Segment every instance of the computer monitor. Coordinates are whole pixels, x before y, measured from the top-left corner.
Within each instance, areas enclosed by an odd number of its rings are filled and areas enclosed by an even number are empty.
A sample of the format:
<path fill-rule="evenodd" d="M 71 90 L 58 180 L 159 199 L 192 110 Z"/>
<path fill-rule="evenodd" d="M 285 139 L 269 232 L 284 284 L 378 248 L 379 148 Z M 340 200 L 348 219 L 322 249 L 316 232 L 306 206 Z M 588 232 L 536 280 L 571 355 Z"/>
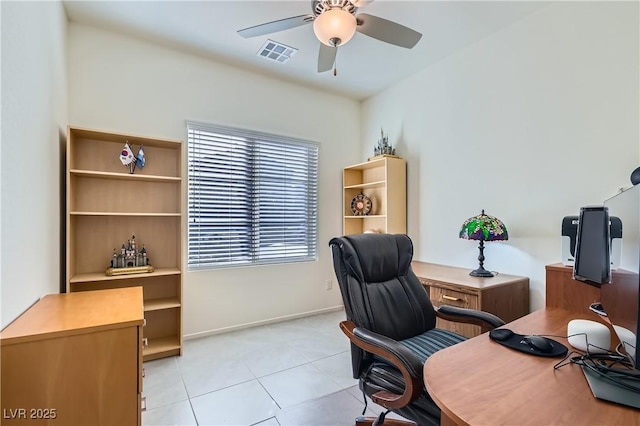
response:
<path fill-rule="evenodd" d="M 640 305 L 640 186 L 639 184 L 605 201 L 604 204 L 610 211 L 621 219 L 624 229 L 621 248 L 620 267 L 611 274 L 611 283 L 603 284 L 600 289 L 601 298 L 600 302 L 621 343 L 623 352 L 627 354 L 636 370 L 640 370 L 640 358 L 636 353 L 637 337 L 640 333 L 640 325 L 638 321 Z"/>
<path fill-rule="evenodd" d="M 600 286 L 605 283 L 609 283 L 611 275 L 610 255 L 611 251 L 609 210 L 607 206 L 587 206 L 580 209 L 576 239 L 575 258 L 573 273 L 573 278 L 595 286 Z"/>
<path fill-rule="evenodd" d="M 606 316 L 621 343 L 616 349 L 617 354 L 611 354 L 603 358 L 588 356 L 580 361 L 584 374 L 595 397 L 640 409 L 640 365 L 636 350 L 637 337 L 640 333 L 638 319 L 640 308 L 640 185 L 637 185 L 605 201 L 600 208 L 584 209 L 580 212 L 590 221 L 580 219 L 577 242 L 574 272 L 575 278 L 600 285 L 600 306 L 597 311 Z M 607 226 L 603 226 L 603 221 L 609 212 L 619 217 L 623 230 L 620 252 L 620 267 L 611 273 L 609 258 L 609 238 L 603 236 L 609 232 L 609 219 L 606 219 Z"/>

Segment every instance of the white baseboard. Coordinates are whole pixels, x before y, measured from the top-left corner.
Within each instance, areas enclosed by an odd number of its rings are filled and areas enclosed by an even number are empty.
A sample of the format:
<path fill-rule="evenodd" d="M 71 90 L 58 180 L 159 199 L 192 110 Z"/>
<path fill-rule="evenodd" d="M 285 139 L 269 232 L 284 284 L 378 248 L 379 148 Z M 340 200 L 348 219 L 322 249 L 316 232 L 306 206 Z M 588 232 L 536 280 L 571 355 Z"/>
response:
<path fill-rule="evenodd" d="M 182 335 L 184 340 L 189 340 L 209 336 L 256 327 L 300 318 L 336 311 L 342 310 L 345 308 L 342 305 L 338 306 L 311 311 L 264 320 L 227 327 L 195 333 Z"/>

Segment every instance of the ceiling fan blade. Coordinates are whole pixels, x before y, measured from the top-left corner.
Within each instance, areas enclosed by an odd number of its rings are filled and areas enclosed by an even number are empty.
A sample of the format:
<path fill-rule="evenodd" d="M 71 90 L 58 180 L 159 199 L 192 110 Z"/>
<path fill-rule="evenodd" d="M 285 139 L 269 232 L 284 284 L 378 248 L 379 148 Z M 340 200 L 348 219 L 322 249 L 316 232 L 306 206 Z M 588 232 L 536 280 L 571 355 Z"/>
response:
<path fill-rule="evenodd" d="M 355 29 L 359 32 L 376 39 L 398 46 L 408 48 L 413 48 L 421 38 L 422 34 L 414 30 L 392 21 L 375 16 L 363 13 L 356 16 L 358 27 Z"/>
<path fill-rule="evenodd" d="M 319 73 L 328 71 L 332 69 L 335 62 L 337 51 L 337 47 L 331 47 L 324 44 L 320 43 L 318 58 L 318 71 Z"/>
<path fill-rule="evenodd" d="M 304 25 L 310 23 L 315 19 L 313 15 L 300 15 L 266 23 L 242 29 L 238 31 L 239 35 L 245 38 L 249 38 L 264 35 L 289 29 Z"/>

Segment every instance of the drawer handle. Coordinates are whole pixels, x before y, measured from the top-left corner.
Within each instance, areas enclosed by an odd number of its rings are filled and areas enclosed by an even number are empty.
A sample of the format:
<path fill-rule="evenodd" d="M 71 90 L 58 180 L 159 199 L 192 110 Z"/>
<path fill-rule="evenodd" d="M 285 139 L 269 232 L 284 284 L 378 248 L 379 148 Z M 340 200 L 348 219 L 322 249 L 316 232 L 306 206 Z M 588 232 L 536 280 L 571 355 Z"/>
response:
<path fill-rule="evenodd" d="M 146 327 L 147 323 L 147 322 L 146 318 L 143 318 L 143 327 Z"/>
<path fill-rule="evenodd" d="M 143 347 L 148 347 L 148 338 L 144 338 L 142 339 L 143 343 Z"/>
<path fill-rule="evenodd" d="M 446 300 L 453 301 L 458 301 L 458 302 L 462 301 L 462 299 L 451 296 L 446 295 L 442 295 L 442 298 Z"/>
<path fill-rule="evenodd" d="M 141 398 L 141 411 L 146 411 L 147 407 L 146 406 L 146 396 Z"/>

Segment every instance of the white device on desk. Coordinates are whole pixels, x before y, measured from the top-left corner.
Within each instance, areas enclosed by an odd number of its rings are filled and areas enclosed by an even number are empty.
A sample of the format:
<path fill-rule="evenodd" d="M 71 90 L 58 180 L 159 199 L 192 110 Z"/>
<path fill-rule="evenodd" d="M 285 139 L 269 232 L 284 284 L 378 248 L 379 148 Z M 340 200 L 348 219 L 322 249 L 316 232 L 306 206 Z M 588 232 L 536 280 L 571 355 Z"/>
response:
<path fill-rule="evenodd" d="M 577 231 L 579 220 L 579 216 L 565 216 L 562 221 L 561 242 L 562 240 L 562 264 L 566 266 L 574 266 L 575 258 L 575 250 Z M 622 222 L 618 217 L 610 216 L 611 248 L 610 259 L 612 271 L 618 269 L 620 263 L 622 244 Z"/>
<path fill-rule="evenodd" d="M 579 350 L 590 353 L 604 353 L 609 350 L 611 342 L 611 336 L 609 328 L 602 323 L 588 320 L 576 319 L 568 322 L 567 331 L 568 341 L 570 345 Z"/>

